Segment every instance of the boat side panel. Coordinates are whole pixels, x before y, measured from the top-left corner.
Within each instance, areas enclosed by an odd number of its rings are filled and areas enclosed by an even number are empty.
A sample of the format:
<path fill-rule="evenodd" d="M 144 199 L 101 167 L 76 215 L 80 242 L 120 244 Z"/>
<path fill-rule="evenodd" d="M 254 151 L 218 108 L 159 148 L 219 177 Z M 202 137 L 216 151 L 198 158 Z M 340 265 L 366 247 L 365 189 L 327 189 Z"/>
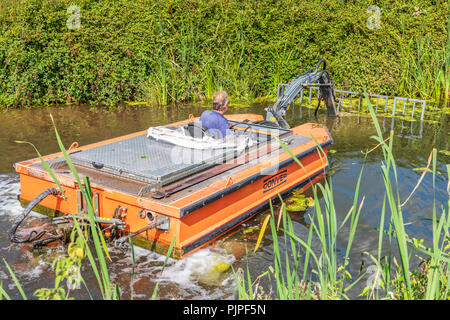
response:
<path fill-rule="evenodd" d="M 304 169 L 299 169 L 299 165 L 295 162 L 292 162 L 288 165 L 278 170 L 275 174 L 269 175 L 260 175 L 258 179 L 246 185 L 234 192 L 226 195 L 186 216 L 181 219 L 180 233 L 181 245 L 185 246 L 211 233 L 215 230 L 223 226 L 256 207 L 275 197 L 280 193 L 287 191 L 301 182 L 322 171 L 328 166 L 327 160 L 322 161 L 317 151 L 313 152 L 301 159 Z"/>
<path fill-rule="evenodd" d="M 189 207 L 197 207 L 203 200 L 203 199 L 215 194 L 220 193 L 229 186 L 228 176 L 222 179 L 214 182 L 206 188 L 198 189 L 182 197 L 178 198 L 171 203 L 172 206 L 181 208 L 181 216 L 188 214 L 193 211 Z M 333 141 L 322 127 L 315 126 L 311 124 L 305 124 L 293 129 L 297 136 L 310 138 L 312 135 L 316 141 L 311 139 L 310 141 L 293 147 L 289 146 L 291 152 L 297 155 L 309 152 L 317 148 L 317 142 L 323 147 L 328 145 Z M 292 158 L 288 153 L 281 149 L 281 153 L 276 153 L 271 157 L 251 167 L 233 174 L 231 177 L 234 181 L 244 181 L 250 177 L 258 174 L 263 170 L 268 170 L 274 166 L 285 161 L 291 162 Z"/>
<path fill-rule="evenodd" d="M 117 208 L 125 208 L 124 213 L 121 218 L 126 222 L 128 232 L 133 233 L 149 225 L 149 223 L 154 222 L 159 213 L 146 209 L 141 206 L 131 205 L 115 199 L 104 196 L 101 202 L 102 208 L 102 216 L 106 218 L 112 218 Z M 169 229 L 167 232 L 153 228 L 140 233 L 138 236 L 148 240 L 156 241 L 164 246 L 169 246 L 173 238 L 174 237 L 179 234 L 179 219 L 165 216 L 169 219 Z M 179 237 L 177 237 L 175 244 L 176 249 L 179 247 Z M 151 214 L 150 218 L 147 213 Z"/>
<path fill-rule="evenodd" d="M 45 190 L 49 188 L 56 188 L 55 183 L 33 176 L 26 175 L 24 174 L 20 174 L 20 182 L 21 188 L 20 199 L 25 201 L 30 202 L 34 199 Z M 77 214 L 77 196 L 76 189 L 65 186 L 62 186 L 63 190 L 67 198 L 68 199 L 63 199 L 59 197 L 53 196 L 49 196 L 44 199 L 40 202 L 40 205 L 51 209 L 70 214 Z"/>
<path fill-rule="evenodd" d="M 235 219 L 215 230 L 211 233 L 182 248 L 182 252 L 184 253 L 184 257 L 188 255 L 213 242 L 221 237 L 226 233 L 228 233 L 246 221 L 252 218 L 268 205 L 267 201 L 247 212 Z M 293 187 L 294 188 L 298 188 L 308 184 L 310 185 L 319 181 L 323 178 L 325 174 L 325 170 L 324 170 L 317 173 L 305 181 L 303 181 Z M 270 201 L 275 201 L 279 200 L 278 195 L 269 200 Z M 286 190 L 279 195 L 282 196 L 291 190 Z"/>
<path fill-rule="evenodd" d="M 98 199 L 94 204 L 97 210 L 98 216 L 107 219 L 114 218 L 114 214 L 119 207 L 124 209 L 120 218 L 126 222 L 128 232 L 134 232 L 148 225 L 153 220 L 149 220 L 147 213 L 142 219 L 139 211 L 144 208 L 140 206 L 130 204 L 129 199 L 122 199 L 119 197 L 113 197 L 102 189 L 91 188 L 93 195 Z M 63 187 L 66 199 L 54 196 L 49 196 L 44 199 L 35 207 L 35 211 L 52 217 L 63 214 L 75 215 L 84 214 L 86 205 L 83 200 L 81 195 L 76 188 Z M 20 174 L 21 188 L 19 199 L 23 205 L 27 205 L 42 192 L 47 189 L 56 187 L 54 183 L 37 177 Z M 170 245 L 173 237 L 179 233 L 179 219 L 169 217 L 169 232 L 152 229 L 144 232 L 138 235 L 148 240 L 153 240 L 166 247 Z M 156 219 L 157 213 L 153 211 L 153 219 Z M 144 210 L 146 214 L 149 210 Z"/>

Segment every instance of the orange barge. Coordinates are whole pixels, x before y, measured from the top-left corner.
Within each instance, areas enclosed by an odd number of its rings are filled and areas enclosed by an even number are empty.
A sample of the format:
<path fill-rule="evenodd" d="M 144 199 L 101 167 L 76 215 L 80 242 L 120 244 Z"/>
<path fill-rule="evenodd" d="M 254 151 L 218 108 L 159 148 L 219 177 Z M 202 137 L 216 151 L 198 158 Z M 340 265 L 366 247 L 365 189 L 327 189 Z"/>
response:
<path fill-rule="evenodd" d="M 150 131 L 142 131 L 84 146 L 72 145 L 68 151 L 80 177 L 86 176 L 90 177 L 95 212 L 101 222 L 119 218 L 123 223 L 123 232 L 133 234 L 133 244 L 164 254 L 176 235 L 172 257 L 181 258 L 208 244 L 253 216 L 278 195 L 307 183 L 327 169 L 328 165 L 326 154 L 332 139 L 326 127 L 311 123 L 304 124 L 288 130 L 265 125 L 262 116 L 251 114 L 227 115 L 236 134 L 250 135 L 257 142 L 239 151 L 224 148 L 212 155 L 205 156 L 205 149 L 186 155 L 184 146 L 169 147 L 166 142 L 153 139 L 148 136 Z M 67 215 L 82 215 L 87 211 L 82 194 L 61 153 L 56 153 L 43 157 L 53 170 L 67 198 L 53 196 L 44 198 L 33 210 L 53 217 Z M 27 205 L 47 188 L 55 187 L 55 183 L 42 165 L 39 157 L 14 164 L 20 176 L 21 192 L 19 196 L 22 205 Z M 192 117 L 187 120 L 171 124 L 165 128 L 183 128 L 197 118 Z M 301 167 L 280 144 L 281 140 L 300 161 Z"/>

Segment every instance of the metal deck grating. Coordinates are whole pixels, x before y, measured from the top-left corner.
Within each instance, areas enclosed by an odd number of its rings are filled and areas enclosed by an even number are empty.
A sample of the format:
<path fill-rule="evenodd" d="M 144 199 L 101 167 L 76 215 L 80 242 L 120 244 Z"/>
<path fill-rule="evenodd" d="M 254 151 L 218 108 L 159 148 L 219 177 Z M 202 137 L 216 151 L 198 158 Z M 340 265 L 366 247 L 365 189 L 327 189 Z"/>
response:
<path fill-rule="evenodd" d="M 138 136 L 81 151 L 71 153 L 70 157 L 74 164 L 89 168 L 94 168 L 100 171 L 130 179 L 147 183 L 158 183 L 161 185 L 165 185 L 213 166 L 235 156 L 235 150 L 217 150 L 215 153 L 210 150 L 194 150 L 147 138 L 146 134 Z"/>
<path fill-rule="evenodd" d="M 141 135 L 110 143 L 88 149 L 75 151 L 69 154 L 72 161 L 76 166 L 82 167 L 129 180 L 143 183 L 149 186 L 164 186 L 206 170 L 216 165 L 224 163 L 241 155 L 234 149 L 213 149 L 201 150 L 178 146 L 159 140 L 148 138 L 146 133 Z M 259 142 L 249 150 L 253 150 L 262 147 L 273 141 L 273 135 L 280 137 L 290 136 L 293 131 L 263 125 L 251 124 L 251 130 L 254 130 L 254 137 Z M 51 168 L 57 169 L 64 166 L 66 162 L 63 157 L 58 157 L 48 161 Z M 238 135 L 249 128 L 249 124 L 229 121 L 237 125 L 235 130 Z"/>

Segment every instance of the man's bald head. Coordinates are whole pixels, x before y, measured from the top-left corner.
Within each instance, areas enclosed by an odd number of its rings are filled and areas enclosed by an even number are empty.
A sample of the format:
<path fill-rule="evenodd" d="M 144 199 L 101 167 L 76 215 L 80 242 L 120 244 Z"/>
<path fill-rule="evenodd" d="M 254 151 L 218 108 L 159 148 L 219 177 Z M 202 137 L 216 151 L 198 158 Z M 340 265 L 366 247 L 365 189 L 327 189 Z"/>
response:
<path fill-rule="evenodd" d="M 223 91 L 218 91 L 220 92 L 216 92 L 213 97 L 213 110 L 220 111 L 222 111 L 226 109 L 229 103 L 228 95 L 227 92 Z"/>

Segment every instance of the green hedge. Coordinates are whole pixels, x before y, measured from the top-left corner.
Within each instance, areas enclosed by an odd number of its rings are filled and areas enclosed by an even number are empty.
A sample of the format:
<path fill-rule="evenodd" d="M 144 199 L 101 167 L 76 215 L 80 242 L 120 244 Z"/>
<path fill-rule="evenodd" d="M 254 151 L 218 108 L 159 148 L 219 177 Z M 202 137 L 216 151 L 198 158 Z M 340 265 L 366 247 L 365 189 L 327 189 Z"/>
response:
<path fill-rule="evenodd" d="M 161 104 L 209 99 L 216 90 L 223 89 L 229 91 L 233 99 L 251 100 L 257 97 L 275 95 L 278 82 L 287 82 L 293 77 L 315 65 L 319 59 L 325 58 L 337 88 L 346 88 L 393 95 L 414 95 L 429 99 L 443 97 L 442 89 L 448 80 L 449 62 L 445 63 L 448 34 L 449 1 L 401 0 L 372 1 L 328 0 L 281 1 L 263 0 L 164 0 L 2 0 L 0 6 L 0 106 L 35 106 L 76 102 L 113 105 L 123 101 L 144 101 Z M 71 4 L 80 7 L 81 20 L 80 29 L 69 29 L 66 24 L 71 15 L 66 10 Z M 368 29 L 367 22 L 374 13 L 366 11 L 371 4 L 381 8 L 380 29 Z M 437 84 L 423 91 L 419 82 L 430 83 L 435 80 Z M 424 53 L 418 55 L 416 47 L 424 43 Z M 436 72 L 423 76 L 430 68 Z M 425 52 L 430 60 L 423 60 Z"/>

